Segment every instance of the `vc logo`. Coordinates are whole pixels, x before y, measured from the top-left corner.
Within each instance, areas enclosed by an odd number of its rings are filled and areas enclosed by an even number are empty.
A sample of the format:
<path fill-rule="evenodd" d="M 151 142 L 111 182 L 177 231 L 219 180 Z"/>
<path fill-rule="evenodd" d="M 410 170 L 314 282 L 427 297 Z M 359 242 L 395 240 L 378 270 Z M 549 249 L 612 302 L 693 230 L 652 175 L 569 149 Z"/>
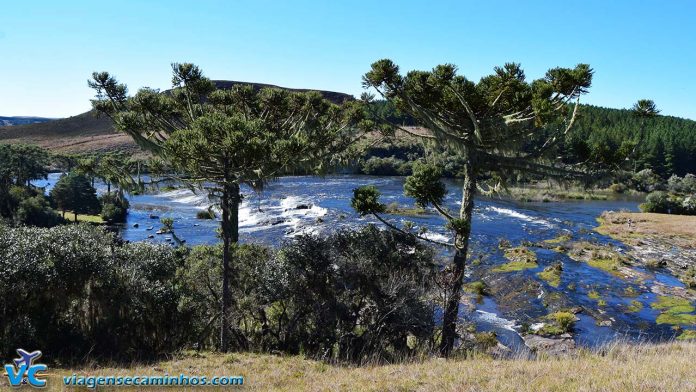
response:
<path fill-rule="evenodd" d="M 47 366 L 43 364 L 34 364 L 33 362 L 39 358 L 42 354 L 41 351 L 35 351 L 30 353 L 22 349 L 16 349 L 17 352 L 20 358 L 14 359 L 12 364 L 7 364 L 4 366 L 10 385 L 15 387 L 28 384 L 34 387 L 40 388 L 46 386 L 46 380 L 38 377 L 42 376 L 38 373 L 47 371 Z"/>

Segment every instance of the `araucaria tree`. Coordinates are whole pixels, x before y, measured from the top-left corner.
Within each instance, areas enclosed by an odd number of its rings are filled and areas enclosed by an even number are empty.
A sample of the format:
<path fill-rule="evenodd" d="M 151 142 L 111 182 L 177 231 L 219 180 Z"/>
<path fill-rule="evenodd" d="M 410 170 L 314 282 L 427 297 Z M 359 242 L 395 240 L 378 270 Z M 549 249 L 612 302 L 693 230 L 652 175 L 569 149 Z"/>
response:
<path fill-rule="evenodd" d="M 222 285 L 220 351 L 227 351 L 229 342 L 228 311 L 231 305 L 230 290 L 230 249 L 239 239 L 238 209 L 242 201 L 240 186 L 246 184 L 256 189 L 285 172 L 300 169 L 311 171 L 321 170 L 353 141 L 363 112 L 359 102 L 346 102 L 339 106 L 324 99 L 316 92 L 296 93 L 285 90 L 238 85 L 228 90 L 218 90 L 213 82 L 204 76 L 199 68 L 192 64 L 173 64 L 172 90 L 163 93 L 146 87 L 131 97 L 127 96 L 127 88 L 106 72 L 93 74 L 93 79 L 89 83 L 97 92 L 93 105 L 96 110 L 110 117 L 116 125 L 117 129 L 130 135 L 140 146 L 154 154 L 173 167 L 184 181 L 208 192 L 218 200 L 222 211 L 221 231 L 223 242 L 223 280 Z"/>
<path fill-rule="evenodd" d="M 474 206 L 474 194 L 477 189 L 488 192 L 498 189 L 504 179 L 514 173 L 522 172 L 557 178 L 580 177 L 584 174 L 580 168 L 564 166 L 560 159 L 551 154 L 556 146 L 571 129 L 578 114 L 580 96 L 587 92 L 591 84 L 593 71 L 587 64 L 580 64 L 573 68 L 554 68 L 549 70 L 543 78 L 528 82 L 519 64 L 510 63 L 495 68 L 495 72 L 476 83 L 458 74 L 455 66 L 448 64 L 436 66 L 432 71 L 413 71 L 401 76 L 397 65 L 386 59 L 375 62 L 363 78 L 364 87 L 371 88 L 402 111 L 412 116 L 428 133 L 417 133 L 392 123 L 390 130 L 398 129 L 422 138 L 463 158 L 463 177 L 460 211 L 450 211 L 442 204 L 446 190 L 439 177 L 439 170 L 426 164 L 416 165 L 412 176 L 406 180 L 405 192 L 422 205 L 431 205 L 445 218 L 454 238 L 454 257 L 446 271 L 449 277 L 440 347 L 441 355 L 449 355 L 457 338 L 456 328 Z M 360 213 L 379 215 L 384 209 L 378 199 L 379 193 L 375 188 L 360 188 L 355 191 L 353 204 Z M 483 176 L 497 179 L 496 185 L 478 183 Z"/>

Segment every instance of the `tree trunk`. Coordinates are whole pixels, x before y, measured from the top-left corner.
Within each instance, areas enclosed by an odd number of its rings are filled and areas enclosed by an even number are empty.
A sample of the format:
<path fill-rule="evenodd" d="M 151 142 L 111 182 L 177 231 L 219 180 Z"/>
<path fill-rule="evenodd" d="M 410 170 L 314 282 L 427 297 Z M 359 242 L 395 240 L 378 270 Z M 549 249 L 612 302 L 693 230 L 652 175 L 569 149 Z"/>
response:
<path fill-rule="evenodd" d="M 230 249 L 232 244 L 236 244 L 239 238 L 238 231 L 238 212 L 240 199 L 239 188 L 239 184 L 234 184 L 227 182 L 223 187 L 223 193 L 221 202 L 222 212 L 223 257 L 222 305 L 221 312 L 220 349 L 221 352 L 228 352 L 228 346 L 229 337 L 228 314 L 231 300 L 230 295 L 229 279 L 230 275 Z"/>
<path fill-rule="evenodd" d="M 467 223 L 461 232 L 456 233 L 455 240 L 456 251 L 451 266 L 451 285 L 446 303 L 443 317 L 442 338 L 440 346 L 440 352 L 442 356 L 447 357 L 452 352 L 457 335 L 456 329 L 458 318 L 458 313 L 465 269 L 465 263 L 467 255 L 474 203 L 474 193 L 476 185 L 476 178 L 471 163 L 467 162 L 464 167 L 465 176 L 462 188 L 462 202 L 460 210 L 459 217 Z"/>
<path fill-rule="evenodd" d="M 73 211 L 74 215 L 74 222 L 76 223 L 78 222 L 77 215 L 78 215 L 76 211 Z"/>

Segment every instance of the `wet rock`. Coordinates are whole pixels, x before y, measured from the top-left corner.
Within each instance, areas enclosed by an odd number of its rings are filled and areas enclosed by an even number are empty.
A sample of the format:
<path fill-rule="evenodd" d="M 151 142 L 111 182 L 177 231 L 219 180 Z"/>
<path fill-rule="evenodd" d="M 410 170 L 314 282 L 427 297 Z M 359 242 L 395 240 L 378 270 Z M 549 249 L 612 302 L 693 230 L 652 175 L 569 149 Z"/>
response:
<path fill-rule="evenodd" d="M 148 237 L 148 239 L 152 239 L 156 237 L 153 235 L 148 235 L 147 239 Z"/>
<path fill-rule="evenodd" d="M 145 229 L 148 231 L 150 231 L 154 229 L 154 227 L 152 226 L 150 226 Z"/>
<path fill-rule="evenodd" d="M 529 334 L 522 336 L 526 346 L 530 348 L 533 352 L 556 356 L 568 356 L 575 350 L 576 344 L 571 334 L 563 334 L 556 337 L 545 337 L 537 335 Z"/>
<path fill-rule="evenodd" d="M 139 224 L 137 223 L 135 223 L 131 226 L 134 228 L 138 228 L 139 226 Z"/>
<path fill-rule="evenodd" d="M 159 219 L 159 216 L 154 214 L 149 214 L 149 218 L 152 219 Z"/>
<path fill-rule="evenodd" d="M 165 233 L 166 232 L 162 230 L 158 230 L 155 234 L 160 235 Z"/>
<path fill-rule="evenodd" d="M 604 327 L 611 327 L 613 324 L 612 320 L 606 319 L 605 320 L 601 320 L 597 321 L 597 326 Z"/>
<path fill-rule="evenodd" d="M 300 210 L 305 209 L 309 209 L 313 206 L 310 204 L 300 204 L 296 206 L 295 209 Z"/>

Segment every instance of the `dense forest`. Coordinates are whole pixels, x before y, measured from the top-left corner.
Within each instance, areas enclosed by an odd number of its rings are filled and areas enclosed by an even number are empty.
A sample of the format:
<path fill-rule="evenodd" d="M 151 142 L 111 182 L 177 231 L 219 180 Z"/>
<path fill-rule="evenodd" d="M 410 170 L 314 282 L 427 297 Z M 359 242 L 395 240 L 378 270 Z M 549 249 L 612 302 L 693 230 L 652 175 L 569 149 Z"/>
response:
<path fill-rule="evenodd" d="M 569 142 L 574 143 L 589 152 L 589 158 L 596 158 L 609 162 L 625 159 L 626 150 L 633 147 L 634 143 L 638 144 L 635 154 L 634 171 L 650 168 L 665 179 L 674 174 L 681 176 L 696 172 L 696 121 L 669 116 L 659 116 L 645 121 L 644 134 L 641 135 L 641 119 L 635 116 L 631 110 L 603 108 L 589 105 L 584 105 Z"/>
<path fill-rule="evenodd" d="M 633 110 L 604 108 L 590 105 L 582 105 L 574 127 L 561 149 L 561 154 L 567 162 L 589 161 L 604 164 L 619 166 L 626 170 L 637 172 L 644 169 L 651 169 L 661 177 L 667 179 L 674 174 L 682 176 L 688 173 L 696 173 L 696 121 L 669 116 L 658 116 L 647 120 L 634 115 Z M 391 145 L 379 144 L 367 151 L 366 161 L 362 168 L 367 174 L 408 174 L 409 164 L 402 165 L 413 158 L 423 156 L 417 153 L 418 148 L 405 141 L 390 141 Z M 400 126 L 415 126 L 414 120 L 385 101 L 374 101 L 371 107 L 371 114 L 375 119 L 379 118 Z"/>

